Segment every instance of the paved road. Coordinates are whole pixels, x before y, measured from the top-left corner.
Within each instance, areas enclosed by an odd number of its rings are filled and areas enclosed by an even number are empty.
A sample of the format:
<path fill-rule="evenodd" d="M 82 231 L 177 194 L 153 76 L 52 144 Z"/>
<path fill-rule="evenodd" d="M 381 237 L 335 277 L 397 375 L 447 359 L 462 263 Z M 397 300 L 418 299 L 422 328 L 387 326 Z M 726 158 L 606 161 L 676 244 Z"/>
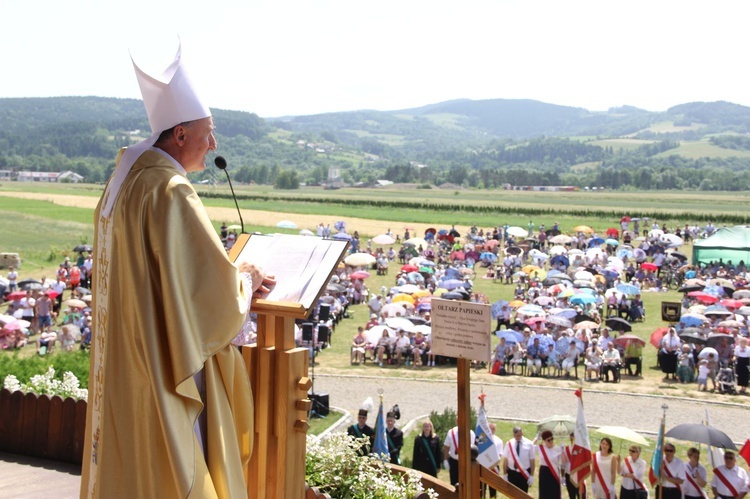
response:
<path fill-rule="evenodd" d="M 606 385 L 585 386 L 584 401 L 588 426 L 621 425 L 646 433 L 655 433 L 658 429 L 663 404 L 668 404 L 667 428 L 682 423 L 701 423 L 705 418 L 708 407 L 713 425 L 729 434 L 736 443 L 744 442 L 748 435 L 750 406 L 664 397 L 613 392 L 600 389 Z M 331 406 L 342 408 L 355 414 L 363 400 L 370 395 L 377 402 L 379 388 L 383 388 L 385 404 L 389 407 L 397 403 L 401 408 L 403 422 L 429 414 L 433 409 L 441 413 L 445 407 L 456 407 L 457 395 L 455 381 L 413 380 L 367 376 L 317 375 L 315 381 L 316 393 L 329 393 Z M 0 497 L 11 499 L 45 499 L 52 497 L 63 499 L 78 497 L 80 470 L 74 466 L 0 453 Z M 511 384 L 485 384 L 483 388 L 487 396 L 486 407 L 490 418 L 531 421 L 536 421 L 555 414 L 576 414 L 577 402 L 572 389 L 528 386 L 515 386 Z M 482 388 L 479 383 L 471 385 L 473 405 Z"/>
<path fill-rule="evenodd" d="M 684 423 L 700 423 L 705 419 L 708 408 L 712 425 L 725 432 L 737 443 L 743 443 L 748 437 L 750 405 L 731 404 L 607 391 L 604 383 L 584 386 L 584 403 L 586 419 L 589 426 L 619 425 L 646 433 L 657 433 L 664 403 L 667 407 L 667 428 Z M 457 407 L 457 389 L 454 381 L 412 380 L 384 377 L 341 376 L 317 375 L 315 381 L 316 393 L 329 393 L 331 406 L 342 408 L 355 414 L 362 402 L 370 395 L 377 404 L 379 387 L 384 390 L 384 403 L 388 408 L 395 404 L 399 405 L 403 420 L 407 421 L 434 411 L 442 412 L 445 407 Z M 486 384 L 482 386 L 487 396 L 486 407 L 489 418 L 534 421 L 557 414 L 576 415 L 577 400 L 572 389 L 528 386 L 516 386 L 509 384 Z M 475 407 L 482 385 L 471 383 L 472 403 Z"/>

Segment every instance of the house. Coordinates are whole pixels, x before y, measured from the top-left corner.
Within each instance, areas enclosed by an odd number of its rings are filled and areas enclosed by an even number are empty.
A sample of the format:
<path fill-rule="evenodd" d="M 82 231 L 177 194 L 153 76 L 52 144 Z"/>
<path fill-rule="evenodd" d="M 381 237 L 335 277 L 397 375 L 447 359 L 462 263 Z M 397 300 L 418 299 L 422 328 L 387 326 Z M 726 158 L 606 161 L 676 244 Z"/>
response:
<path fill-rule="evenodd" d="M 15 173 L 11 170 L 0 170 L 0 181 L 9 181 L 13 179 L 13 174 Z"/>
<path fill-rule="evenodd" d="M 29 172 L 19 171 L 16 180 L 19 182 L 37 182 L 54 183 L 58 182 L 73 183 L 78 183 L 84 181 L 84 177 L 72 171 L 60 172 Z"/>

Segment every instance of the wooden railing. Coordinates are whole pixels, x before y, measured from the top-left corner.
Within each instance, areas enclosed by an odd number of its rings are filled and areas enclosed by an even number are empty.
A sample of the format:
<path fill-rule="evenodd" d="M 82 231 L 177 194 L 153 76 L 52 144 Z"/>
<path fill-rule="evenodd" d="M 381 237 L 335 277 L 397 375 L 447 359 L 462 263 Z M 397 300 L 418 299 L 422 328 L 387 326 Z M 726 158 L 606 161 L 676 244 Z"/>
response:
<path fill-rule="evenodd" d="M 32 393 L 12 392 L 4 388 L 0 393 L 0 451 L 81 465 L 83 453 L 87 404 L 85 400 L 63 399 L 58 396 L 50 397 Z"/>

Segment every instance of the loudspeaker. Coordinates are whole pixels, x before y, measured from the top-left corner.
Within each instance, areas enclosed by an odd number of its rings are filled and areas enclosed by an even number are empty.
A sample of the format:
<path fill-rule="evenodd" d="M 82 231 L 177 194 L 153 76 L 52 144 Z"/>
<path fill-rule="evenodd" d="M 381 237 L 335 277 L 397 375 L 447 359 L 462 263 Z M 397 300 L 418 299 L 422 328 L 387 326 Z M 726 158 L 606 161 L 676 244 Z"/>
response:
<path fill-rule="evenodd" d="M 306 322 L 302 324 L 302 337 L 303 341 L 313 342 L 313 323 L 309 322 Z"/>
<path fill-rule="evenodd" d="M 320 324 L 318 327 L 318 342 L 321 343 L 329 343 L 330 341 L 330 334 L 329 327 L 326 325 Z"/>
<path fill-rule="evenodd" d="M 330 317 L 330 308 L 331 308 L 329 304 L 321 304 L 319 310 L 319 320 L 322 321 L 328 321 Z"/>
<path fill-rule="evenodd" d="M 316 414 L 320 416 L 327 416 L 330 411 L 329 398 L 329 394 L 316 393 L 308 393 L 308 397 L 312 402 L 311 411 Z"/>

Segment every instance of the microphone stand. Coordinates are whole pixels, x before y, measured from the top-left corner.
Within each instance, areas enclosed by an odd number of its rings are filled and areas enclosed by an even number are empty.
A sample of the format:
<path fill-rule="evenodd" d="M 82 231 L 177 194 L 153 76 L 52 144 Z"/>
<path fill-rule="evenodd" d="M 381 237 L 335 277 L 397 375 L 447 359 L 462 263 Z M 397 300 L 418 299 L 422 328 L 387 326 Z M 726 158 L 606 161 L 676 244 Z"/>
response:
<path fill-rule="evenodd" d="M 227 162 L 223 156 L 217 156 L 214 161 L 215 166 L 220 169 L 223 170 L 226 175 L 231 191 L 239 217 L 240 221 L 241 229 L 241 233 L 245 233 L 244 224 L 237 200 L 230 177 L 226 169 L 227 167 Z"/>

